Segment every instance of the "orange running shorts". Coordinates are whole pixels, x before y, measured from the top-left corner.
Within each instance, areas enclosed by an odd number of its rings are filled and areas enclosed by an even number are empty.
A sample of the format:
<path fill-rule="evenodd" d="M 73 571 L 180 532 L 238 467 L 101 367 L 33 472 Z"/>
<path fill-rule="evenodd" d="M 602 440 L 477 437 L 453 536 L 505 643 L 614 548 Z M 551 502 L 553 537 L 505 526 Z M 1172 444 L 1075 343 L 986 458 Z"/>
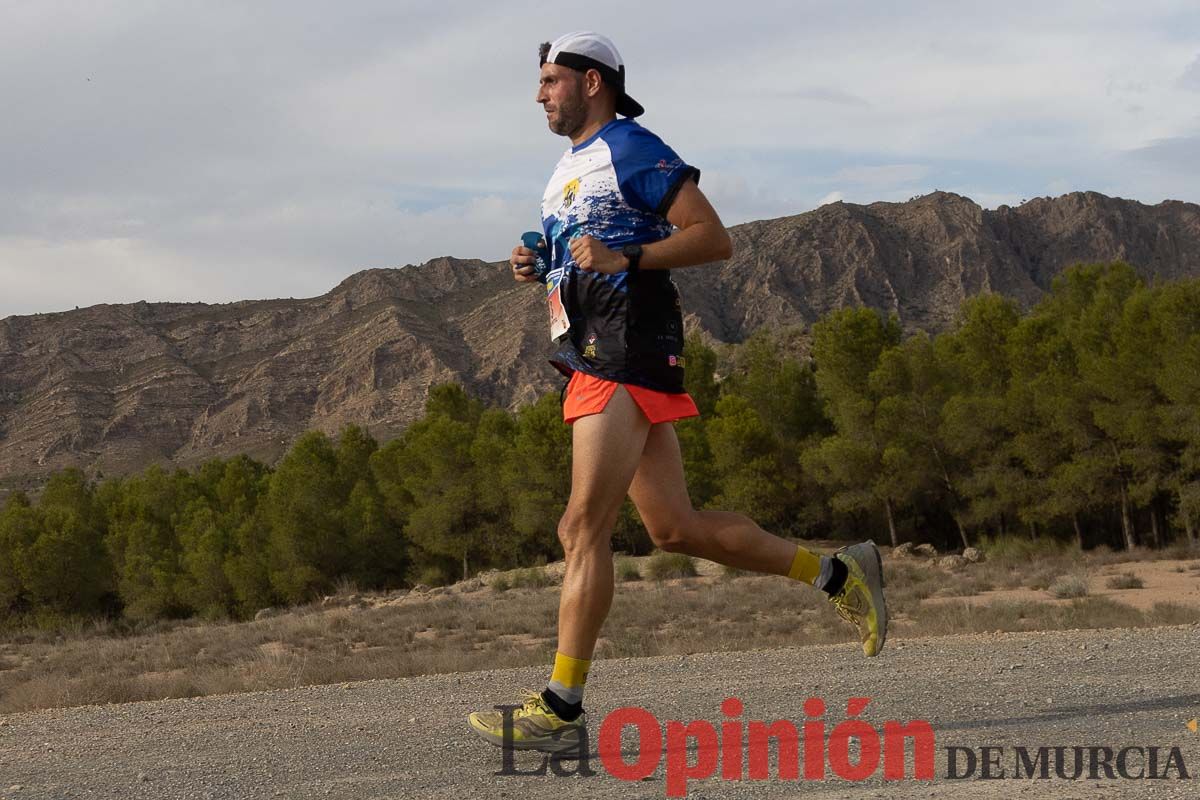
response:
<path fill-rule="evenodd" d="M 686 393 L 673 394 L 653 390 L 642 387 L 605 380 L 576 370 L 568 383 L 563 407 L 564 422 L 569 424 L 581 417 L 601 413 L 619 386 L 624 386 L 651 424 L 673 421 L 700 415 L 692 398 Z"/>

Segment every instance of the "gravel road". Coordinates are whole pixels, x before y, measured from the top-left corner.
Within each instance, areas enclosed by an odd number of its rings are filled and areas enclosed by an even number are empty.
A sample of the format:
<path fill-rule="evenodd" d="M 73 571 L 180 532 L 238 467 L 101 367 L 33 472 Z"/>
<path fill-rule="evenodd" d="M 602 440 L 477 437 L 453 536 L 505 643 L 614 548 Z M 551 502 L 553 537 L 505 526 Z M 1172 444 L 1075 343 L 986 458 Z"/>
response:
<path fill-rule="evenodd" d="M 989 798 L 1200 797 L 1200 736 L 1185 726 L 1200 714 L 1200 625 L 1138 630 L 1045 632 L 892 640 L 880 658 L 865 661 L 852 644 L 596 662 L 589 678 L 588 701 L 594 738 L 604 714 L 620 706 L 641 705 L 660 719 L 726 721 L 719 704 L 734 694 L 744 702 L 743 719 L 806 721 L 804 701 L 813 695 L 825 699 L 828 730 L 843 720 L 848 697 L 872 698 L 861 717 L 880 730 L 885 721 L 929 720 L 937 737 L 934 780 L 883 781 L 881 768 L 866 781 L 848 782 L 828 772 L 825 781 L 780 781 L 773 763 L 771 780 L 724 781 L 717 777 L 687 782 L 688 797 L 952 797 Z M 473 737 L 465 725 L 466 712 L 513 699 L 518 688 L 543 686 L 546 670 L 527 668 L 309 687 L 248 694 L 67 709 L 0 716 L 0 798 L 217 798 L 624 797 L 666 797 L 668 754 L 649 778 L 634 782 L 615 779 L 596 756 L 588 761 L 593 777 L 499 776 L 502 752 Z M 1143 780 L 977 779 L 948 780 L 946 747 L 1004 747 L 999 761 L 1011 777 L 1016 747 L 1158 746 L 1160 774 L 1171 747 L 1178 747 L 1190 779 Z M 536 753 L 517 753 L 516 768 L 527 772 L 542 762 Z M 1137 772 L 1141 756 L 1131 756 L 1128 771 Z M 636 748 L 623 757 L 636 761 Z"/>

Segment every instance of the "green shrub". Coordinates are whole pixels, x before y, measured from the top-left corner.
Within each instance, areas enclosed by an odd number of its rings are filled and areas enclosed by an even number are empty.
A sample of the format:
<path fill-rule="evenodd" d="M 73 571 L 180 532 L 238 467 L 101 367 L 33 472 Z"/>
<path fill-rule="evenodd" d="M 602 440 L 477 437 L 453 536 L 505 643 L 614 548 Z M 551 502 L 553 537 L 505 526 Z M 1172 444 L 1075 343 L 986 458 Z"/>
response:
<path fill-rule="evenodd" d="M 1085 597 L 1088 593 L 1088 584 L 1085 576 L 1077 574 L 1062 575 L 1049 585 L 1048 591 L 1057 598 L 1062 599 Z"/>
<path fill-rule="evenodd" d="M 61 634 L 72 636 L 79 636 L 85 629 L 87 622 L 85 618 L 79 615 L 61 611 L 53 608 L 43 608 L 35 610 L 26 616 L 26 624 L 35 629 L 42 632 Z"/>
<path fill-rule="evenodd" d="M 637 562 L 630 558 L 619 558 L 616 563 L 616 576 L 618 581 L 622 582 L 639 581 L 642 577 Z"/>
<path fill-rule="evenodd" d="M 1108 579 L 1106 584 L 1108 588 L 1115 589 L 1139 589 L 1144 588 L 1144 581 L 1132 573 L 1127 572 L 1112 576 Z"/>
<path fill-rule="evenodd" d="M 446 570 L 439 566 L 431 565 L 422 568 L 416 571 L 416 579 L 413 584 L 422 584 L 432 587 L 442 586 L 451 583 L 452 581 L 447 574 Z"/>
<path fill-rule="evenodd" d="M 335 596 L 345 597 L 362 593 L 353 577 L 343 576 L 335 580 L 333 592 Z"/>
<path fill-rule="evenodd" d="M 1154 604 L 1151 610 L 1147 615 L 1157 625 L 1163 626 L 1167 625 L 1194 624 L 1200 621 L 1200 614 L 1195 607 L 1191 606 L 1164 602 L 1159 602 Z"/>
<path fill-rule="evenodd" d="M 504 592 L 511 588 L 510 582 L 507 576 L 503 574 L 496 577 L 490 584 L 492 589 L 498 592 Z"/>
<path fill-rule="evenodd" d="M 646 573 L 649 578 L 658 581 L 675 578 L 683 578 L 694 577 L 698 574 L 692 557 L 681 553 L 670 553 L 662 551 L 656 551 L 646 562 Z"/>
<path fill-rule="evenodd" d="M 537 567 L 531 567 L 516 571 L 513 575 L 511 583 L 513 588 L 541 588 L 551 585 L 552 581 L 544 569 Z"/>
<path fill-rule="evenodd" d="M 739 568 L 728 565 L 722 565 L 722 577 L 728 579 L 734 579 L 743 576 L 747 572 Z"/>
<path fill-rule="evenodd" d="M 980 537 L 978 545 L 989 560 L 1010 561 L 1025 561 L 1057 556 L 1075 545 L 1047 536 L 1036 539 L 1008 534 L 1006 535 L 984 535 Z"/>
<path fill-rule="evenodd" d="M 1060 577 L 1063 567 L 1058 563 L 1048 562 L 1037 564 L 1027 565 L 1020 571 L 1024 584 L 1033 589 L 1046 590 Z"/>

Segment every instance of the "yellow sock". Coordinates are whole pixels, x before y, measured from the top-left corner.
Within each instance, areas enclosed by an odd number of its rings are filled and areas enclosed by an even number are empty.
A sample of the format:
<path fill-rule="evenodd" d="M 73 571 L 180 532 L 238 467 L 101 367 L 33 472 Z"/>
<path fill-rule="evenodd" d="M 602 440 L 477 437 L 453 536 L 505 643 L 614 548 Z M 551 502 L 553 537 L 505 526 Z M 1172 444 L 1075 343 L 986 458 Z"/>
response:
<path fill-rule="evenodd" d="M 574 658 L 561 652 L 556 652 L 554 666 L 548 688 L 565 701 L 574 704 L 582 702 L 584 687 L 591 661 L 587 660 Z"/>
<path fill-rule="evenodd" d="M 814 586 L 820 572 L 820 557 L 798 545 L 797 550 L 787 576 Z"/>

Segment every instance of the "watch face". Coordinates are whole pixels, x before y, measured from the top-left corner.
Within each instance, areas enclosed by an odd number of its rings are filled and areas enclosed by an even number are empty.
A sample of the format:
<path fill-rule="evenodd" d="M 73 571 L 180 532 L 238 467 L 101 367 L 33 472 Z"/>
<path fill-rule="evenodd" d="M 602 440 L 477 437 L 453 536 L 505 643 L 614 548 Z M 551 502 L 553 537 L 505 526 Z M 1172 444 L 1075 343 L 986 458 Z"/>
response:
<path fill-rule="evenodd" d="M 628 271 L 636 271 L 639 266 L 640 258 L 642 254 L 642 247 L 639 245 L 625 245 L 622 249 L 622 253 L 627 259 L 629 263 L 628 267 Z"/>

